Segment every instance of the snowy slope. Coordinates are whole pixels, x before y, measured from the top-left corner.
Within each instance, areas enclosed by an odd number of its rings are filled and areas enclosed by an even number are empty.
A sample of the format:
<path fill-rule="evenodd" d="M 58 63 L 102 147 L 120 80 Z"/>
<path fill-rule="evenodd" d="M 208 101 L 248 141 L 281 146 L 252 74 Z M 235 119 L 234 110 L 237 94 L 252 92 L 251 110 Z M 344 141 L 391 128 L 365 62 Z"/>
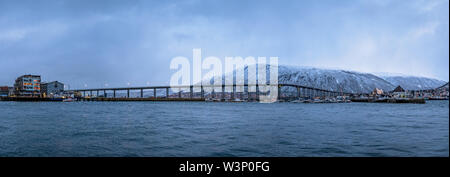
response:
<path fill-rule="evenodd" d="M 372 74 L 340 70 L 320 69 L 316 68 L 288 66 L 280 65 L 278 69 L 278 83 L 283 84 L 292 84 L 305 86 L 324 89 L 327 90 L 351 93 L 369 93 L 375 88 L 380 88 L 384 90 L 394 90 L 394 85 Z M 244 82 L 248 84 L 248 74 L 256 79 L 258 74 L 252 73 L 248 73 L 248 67 L 245 67 L 244 72 L 245 73 Z M 270 67 L 266 65 L 266 77 L 270 78 Z M 283 92 L 287 89 L 294 91 L 296 90 L 293 88 L 283 88 Z M 226 76 L 229 76 L 234 73 L 227 73 Z"/>
<path fill-rule="evenodd" d="M 446 82 L 434 79 L 422 77 L 410 76 L 403 76 L 405 75 L 399 76 L 389 76 L 383 75 L 385 76 L 380 76 L 380 77 L 396 86 L 400 85 L 402 87 L 405 89 L 410 90 L 432 89 L 439 87 L 445 84 Z"/>
<path fill-rule="evenodd" d="M 398 76 L 387 75 L 379 76 L 373 74 L 335 69 L 323 69 L 308 67 L 304 67 L 280 65 L 278 69 L 278 73 L 279 83 L 283 84 L 293 84 L 317 88 L 334 91 L 352 93 L 369 93 L 374 90 L 375 87 L 387 91 L 393 90 L 396 86 L 400 85 L 404 88 L 410 90 L 435 88 L 443 85 L 446 82 L 434 79 L 402 75 Z M 246 84 L 248 80 L 248 75 L 258 78 L 256 73 L 248 73 L 248 66 L 244 70 L 245 75 L 244 80 Z M 283 91 L 296 91 L 292 88 L 283 88 Z M 267 70 L 267 78 L 269 78 L 269 66 L 266 66 Z M 227 73 L 226 76 L 232 75 L 234 73 Z"/>
<path fill-rule="evenodd" d="M 320 88 L 328 90 L 355 93 L 366 93 L 370 92 L 375 88 L 380 88 L 384 90 L 391 90 L 395 87 L 392 84 L 372 74 L 340 70 L 321 69 L 315 68 L 294 67 L 288 66 L 279 66 L 279 83 L 290 83 L 312 87 L 316 88 Z"/>

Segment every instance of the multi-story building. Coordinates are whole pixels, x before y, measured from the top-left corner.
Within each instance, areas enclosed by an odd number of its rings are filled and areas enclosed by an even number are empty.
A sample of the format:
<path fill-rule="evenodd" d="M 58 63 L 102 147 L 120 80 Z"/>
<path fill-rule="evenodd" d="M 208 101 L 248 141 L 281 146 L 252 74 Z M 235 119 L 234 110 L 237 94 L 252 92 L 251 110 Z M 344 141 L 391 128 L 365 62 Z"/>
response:
<path fill-rule="evenodd" d="M 41 77 L 38 75 L 24 75 L 17 78 L 14 85 L 14 94 L 18 96 L 39 96 L 40 94 L 41 89 L 40 85 L 41 81 Z"/>
<path fill-rule="evenodd" d="M 50 96 L 61 95 L 64 91 L 64 84 L 60 82 L 56 81 L 52 81 L 54 82 L 45 83 L 41 83 L 41 93 L 44 94 L 46 95 L 44 96 Z"/>

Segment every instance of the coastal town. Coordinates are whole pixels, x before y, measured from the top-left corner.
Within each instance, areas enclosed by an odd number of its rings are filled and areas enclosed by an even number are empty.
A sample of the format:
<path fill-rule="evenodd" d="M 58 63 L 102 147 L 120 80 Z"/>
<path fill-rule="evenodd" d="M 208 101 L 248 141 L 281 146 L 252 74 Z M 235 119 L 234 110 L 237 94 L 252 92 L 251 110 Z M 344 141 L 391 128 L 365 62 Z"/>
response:
<path fill-rule="evenodd" d="M 76 90 L 66 90 L 64 83 L 57 81 L 43 82 L 40 75 L 36 75 L 27 74 L 18 77 L 15 81 L 13 86 L 0 86 L 0 101 L 196 101 L 219 102 L 249 102 L 258 101 L 259 95 L 264 93 L 254 92 L 240 92 L 242 93 L 232 92 L 216 92 L 204 93 L 203 86 L 199 97 L 198 93 L 194 92 L 192 86 L 190 86 L 190 92 L 171 92 L 169 86 L 147 87 L 119 88 L 86 89 Z M 360 102 L 391 103 L 424 103 L 428 100 L 449 100 L 449 83 L 435 89 L 419 90 L 406 90 L 399 85 L 394 90 L 386 91 L 375 87 L 371 93 L 349 93 L 328 91 L 326 90 L 295 85 L 283 84 L 278 84 L 278 102 L 307 103 L 337 103 Z M 291 89 L 282 87 L 293 87 L 298 88 L 296 92 Z M 152 94 L 144 94 L 144 90 L 151 90 Z M 141 90 L 132 95 L 129 92 L 134 90 Z M 119 94 L 118 91 L 126 91 L 126 94 Z M 162 90 L 163 94 L 159 94 Z"/>

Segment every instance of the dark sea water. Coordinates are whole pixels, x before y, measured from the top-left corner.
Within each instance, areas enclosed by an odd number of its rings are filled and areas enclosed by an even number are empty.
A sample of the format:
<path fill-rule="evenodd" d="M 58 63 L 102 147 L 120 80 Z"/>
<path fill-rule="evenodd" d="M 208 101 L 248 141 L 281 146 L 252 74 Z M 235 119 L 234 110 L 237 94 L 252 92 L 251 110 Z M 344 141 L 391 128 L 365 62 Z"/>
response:
<path fill-rule="evenodd" d="M 392 104 L 370 103 L 328 104 L 305 104 L 283 103 L 266 104 L 252 103 L 174 102 L 75 102 L 71 103 L 17 102 L 0 102 L 0 156 L 449 156 L 449 101 L 429 101 L 425 104 Z"/>

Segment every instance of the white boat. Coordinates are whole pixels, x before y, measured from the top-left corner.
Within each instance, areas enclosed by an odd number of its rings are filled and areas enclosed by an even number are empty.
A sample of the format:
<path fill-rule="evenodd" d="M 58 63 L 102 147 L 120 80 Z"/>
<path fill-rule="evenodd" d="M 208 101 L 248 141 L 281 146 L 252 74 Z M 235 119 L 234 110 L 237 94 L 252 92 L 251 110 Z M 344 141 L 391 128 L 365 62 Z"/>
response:
<path fill-rule="evenodd" d="M 234 102 L 243 102 L 245 101 L 238 98 L 235 99 L 231 101 Z"/>
<path fill-rule="evenodd" d="M 71 102 L 76 101 L 72 98 L 67 98 L 62 100 L 64 101 L 62 102 Z"/>

